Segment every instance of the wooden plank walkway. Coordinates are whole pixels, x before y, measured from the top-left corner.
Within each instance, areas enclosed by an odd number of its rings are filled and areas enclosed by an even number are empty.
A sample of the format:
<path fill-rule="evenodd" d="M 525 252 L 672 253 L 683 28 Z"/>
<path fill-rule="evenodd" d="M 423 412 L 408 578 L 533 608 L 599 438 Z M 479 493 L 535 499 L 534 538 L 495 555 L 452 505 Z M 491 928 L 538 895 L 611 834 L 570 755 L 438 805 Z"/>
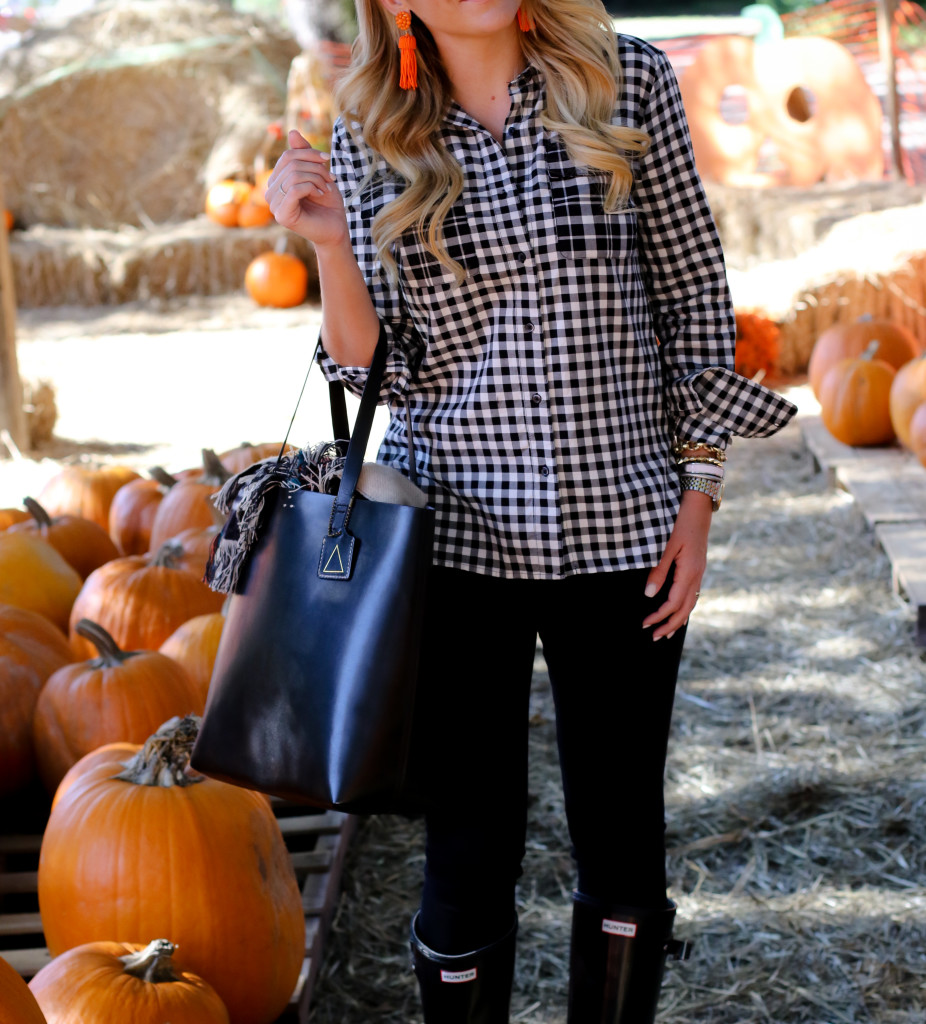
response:
<path fill-rule="evenodd" d="M 855 448 L 842 444 L 829 434 L 819 416 L 802 416 L 799 422 L 805 443 L 820 469 L 827 474 L 830 483 L 849 492 L 891 562 L 893 587 L 916 609 L 916 643 L 926 648 L 926 468 L 911 454 L 898 446 L 871 448 Z"/>
<path fill-rule="evenodd" d="M 303 965 L 287 1009 L 278 1020 L 278 1024 L 307 1024 L 310 1005 L 326 938 L 340 889 L 342 872 L 348 846 L 358 819 L 340 812 L 307 813 L 306 807 L 275 800 L 273 806 L 299 882 L 306 922 L 306 934 Z M 40 834 L 0 835 L 0 955 L 27 980 L 50 961 L 43 934 L 37 895 L 37 867 L 42 838 Z"/>

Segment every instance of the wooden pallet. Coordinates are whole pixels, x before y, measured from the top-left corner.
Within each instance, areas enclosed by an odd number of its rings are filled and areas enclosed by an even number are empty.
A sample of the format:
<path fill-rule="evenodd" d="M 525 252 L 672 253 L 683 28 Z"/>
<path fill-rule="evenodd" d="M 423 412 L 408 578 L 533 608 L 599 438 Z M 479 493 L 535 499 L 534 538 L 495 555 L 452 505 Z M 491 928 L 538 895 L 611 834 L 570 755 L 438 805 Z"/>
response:
<path fill-rule="evenodd" d="M 346 851 L 357 821 L 355 817 L 338 812 L 309 812 L 305 807 L 274 800 L 274 808 L 300 885 L 306 925 L 305 954 L 301 970 L 287 1009 L 279 1019 L 279 1024 L 306 1024 L 316 978 L 328 929 L 338 895 Z M 37 894 L 37 870 L 42 834 L 0 834 L 0 954 L 27 980 L 51 960 L 44 941 Z"/>
<path fill-rule="evenodd" d="M 830 435 L 818 416 L 803 416 L 800 421 L 804 441 L 820 469 L 826 473 L 831 484 L 845 489 L 852 495 L 860 511 L 890 560 L 895 591 L 903 595 L 916 610 L 916 643 L 926 648 L 926 470 L 913 455 L 898 446 L 871 448 L 856 448 L 842 444 Z"/>

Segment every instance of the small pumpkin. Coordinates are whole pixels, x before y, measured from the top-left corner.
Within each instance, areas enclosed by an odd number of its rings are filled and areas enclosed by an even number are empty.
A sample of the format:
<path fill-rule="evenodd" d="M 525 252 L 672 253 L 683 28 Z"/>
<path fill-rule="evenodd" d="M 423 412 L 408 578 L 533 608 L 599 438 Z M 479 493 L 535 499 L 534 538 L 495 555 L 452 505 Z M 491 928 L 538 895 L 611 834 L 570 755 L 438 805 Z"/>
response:
<path fill-rule="evenodd" d="M 248 196 L 251 188 L 249 182 L 232 179 L 224 179 L 211 186 L 208 190 L 205 202 L 205 210 L 207 217 L 215 223 L 228 227 L 238 227 L 238 209 Z"/>
<path fill-rule="evenodd" d="M 299 305 L 305 301 L 308 288 L 308 272 L 306 266 L 298 257 L 286 252 L 268 251 L 257 256 L 249 264 L 245 273 L 245 288 L 253 300 L 262 306 L 285 308 Z"/>
<path fill-rule="evenodd" d="M 105 941 L 90 942 L 70 949 L 46 965 L 33 977 L 29 987 L 48 1024 L 108 1024 L 117 1019 L 139 1024 L 229 1024 L 228 1011 L 213 987 L 197 975 L 177 969 L 172 959 L 177 946 L 165 939 L 157 939 L 148 944 Z"/>
<path fill-rule="evenodd" d="M 245 198 L 238 207 L 237 214 L 237 224 L 241 227 L 261 227 L 265 226 L 273 221 L 273 215 L 264 197 L 264 189 L 252 187 Z"/>
<path fill-rule="evenodd" d="M 217 525 L 206 527 L 195 527 L 183 530 L 175 536 L 165 541 L 161 546 L 162 551 L 168 553 L 175 565 L 194 573 L 199 579 L 203 578 L 214 540 L 220 529 Z"/>
<path fill-rule="evenodd" d="M 108 529 L 109 509 L 115 494 L 122 486 L 140 475 L 129 467 L 113 464 L 97 466 L 66 466 L 49 480 L 38 495 L 38 500 L 52 516 L 69 514 L 92 520 L 104 529 Z"/>
<path fill-rule="evenodd" d="M 53 793 L 68 770 L 82 757 L 104 744 L 119 741 L 141 743 L 171 716 L 203 712 L 205 695 L 181 665 L 162 653 L 148 650 L 123 651 L 103 628 L 89 620 L 80 620 L 74 630 L 97 648 L 99 656 L 84 662 L 65 666 L 52 674 L 40 692 L 33 720 L 33 734 L 39 775 L 47 791 Z"/>
<path fill-rule="evenodd" d="M 204 700 L 207 694 L 225 621 L 224 613 L 219 612 L 194 617 L 181 625 L 159 648 L 161 653 L 173 659 L 186 670 L 187 674 L 197 686 Z"/>
<path fill-rule="evenodd" d="M 88 576 L 73 605 L 70 621 L 70 638 L 72 649 L 78 658 L 87 659 L 94 656 L 93 646 L 76 632 L 76 623 L 82 619 L 89 619 L 101 625 L 124 650 L 156 650 L 179 625 L 194 616 L 221 610 L 225 595 L 214 592 L 195 574 L 178 566 L 168 546 L 153 556 L 126 556 L 107 563 Z"/>
<path fill-rule="evenodd" d="M 809 360 L 808 375 L 812 390 L 819 401 L 823 379 L 829 369 L 841 360 L 860 356 L 874 342 L 878 342 L 873 357 L 887 363 L 896 370 L 915 357 L 921 351 L 914 335 L 902 325 L 892 321 L 865 316 L 851 324 L 835 324 L 822 333 L 815 343 Z"/>
<path fill-rule="evenodd" d="M 198 775 L 189 768 L 190 752 L 198 730 L 198 720 L 191 716 L 165 723 L 127 764 L 96 756 L 92 768 L 77 771 L 53 807 L 43 836 L 38 872 L 38 897 L 47 946 L 54 957 L 99 935 L 120 935 L 124 941 L 143 942 L 146 936 L 169 934 L 177 946 L 177 967 L 208 979 L 228 1008 L 232 1024 L 271 1024 L 284 1011 L 295 986 L 304 956 L 305 932 L 301 895 L 278 823 L 263 795 Z"/>
<path fill-rule="evenodd" d="M 2 508 L 0 511 L 0 532 L 4 531 L 16 523 L 26 522 L 30 521 L 31 517 L 30 513 L 24 508 Z"/>
<path fill-rule="evenodd" d="M 180 479 L 166 494 L 159 505 L 152 524 L 150 542 L 151 550 L 157 550 L 168 540 L 185 530 L 192 528 L 205 528 L 219 525 L 217 520 L 221 518 L 216 511 L 212 498 L 231 475 L 212 449 L 202 449 L 203 466 L 197 474 Z"/>
<path fill-rule="evenodd" d="M 891 387 L 895 374 L 894 367 L 874 355 L 879 349 L 876 340 L 859 356 L 842 359 L 829 369 L 821 382 L 819 399 L 823 424 L 834 437 L 845 444 L 855 446 L 872 446 L 889 444 L 895 437 L 890 415 L 889 400 Z"/>
<path fill-rule="evenodd" d="M 0 603 L 28 609 L 42 614 L 62 630 L 66 631 L 70 610 L 81 588 L 82 578 L 57 550 L 39 537 L 9 529 L 0 534 Z"/>
<path fill-rule="evenodd" d="M 35 771 L 35 756 L 33 740 L 33 717 L 40 691 L 48 678 L 59 669 L 73 661 L 73 655 L 62 633 L 44 617 L 35 612 L 0 604 L 0 796 L 5 796 L 24 788 L 33 778 Z"/>
<path fill-rule="evenodd" d="M 107 531 L 91 520 L 67 514 L 51 517 L 43 506 L 33 498 L 27 496 L 23 502 L 32 520 L 10 526 L 9 532 L 23 531 L 38 536 L 55 548 L 83 579 L 102 564 L 119 556 L 119 552 Z"/>
<path fill-rule="evenodd" d="M 249 442 L 244 442 L 236 448 L 224 452 L 219 455 L 219 459 L 228 471 L 233 475 L 243 471 L 255 463 L 265 459 L 278 456 L 283 448 L 282 442 L 277 442 L 253 444 Z M 286 444 L 284 453 L 292 451 L 294 446 L 290 444 Z"/>
<path fill-rule="evenodd" d="M 926 353 L 908 362 L 897 371 L 892 384 L 889 400 L 891 422 L 898 439 L 906 448 L 912 448 L 912 440 L 910 434 L 910 421 L 915 411 L 926 399 Z"/>
<path fill-rule="evenodd" d="M 40 1007 L 25 981 L 13 967 L 0 956 L 0 1024 L 49 1024 Z"/>
<path fill-rule="evenodd" d="M 913 412 L 908 425 L 909 449 L 922 465 L 926 466 L 926 399 Z"/>
<path fill-rule="evenodd" d="M 122 555 L 143 554 L 149 550 L 152 526 L 159 505 L 169 489 L 178 481 L 155 466 L 151 478 L 141 478 L 130 482 L 118 490 L 109 509 L 108 532 Z"/>

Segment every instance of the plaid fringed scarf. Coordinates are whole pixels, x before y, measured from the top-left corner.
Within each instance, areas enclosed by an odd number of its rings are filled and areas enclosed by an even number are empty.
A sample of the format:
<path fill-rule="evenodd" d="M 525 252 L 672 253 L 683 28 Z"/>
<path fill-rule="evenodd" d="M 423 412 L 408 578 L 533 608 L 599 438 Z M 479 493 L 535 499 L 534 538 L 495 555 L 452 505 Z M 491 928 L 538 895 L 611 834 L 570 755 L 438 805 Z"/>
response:
<path fill-rule="evenodd" d="M 272 489 L 281 488 L 291 491 L 308 490 L 332 494 L 336 493 L 345 461 L 336 443 L 329 442 L 291 452 L 278 459 L 274 458 L 261 461 L 230 478 L 212 500 L 219 512 L 229 518 L 213 542 L 203 579 L 213 591 L 235 594 L 242 568 L 251 549 L 257 539 L 266 498 Z"/>

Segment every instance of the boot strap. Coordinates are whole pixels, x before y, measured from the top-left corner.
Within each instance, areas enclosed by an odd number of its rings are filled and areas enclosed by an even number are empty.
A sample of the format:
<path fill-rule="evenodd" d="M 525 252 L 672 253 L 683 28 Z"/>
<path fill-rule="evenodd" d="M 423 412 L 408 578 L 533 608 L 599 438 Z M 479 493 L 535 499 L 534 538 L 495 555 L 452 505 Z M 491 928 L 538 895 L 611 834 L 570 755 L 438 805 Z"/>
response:
<path fill-rule="evenodd" d="M 666 957 L 673 960 L 680 961 L 688 960 L 692 951 L 693 943 L 687 940 L 680 940 L 674 939 L 667 942 L 665 949 Z"/>

